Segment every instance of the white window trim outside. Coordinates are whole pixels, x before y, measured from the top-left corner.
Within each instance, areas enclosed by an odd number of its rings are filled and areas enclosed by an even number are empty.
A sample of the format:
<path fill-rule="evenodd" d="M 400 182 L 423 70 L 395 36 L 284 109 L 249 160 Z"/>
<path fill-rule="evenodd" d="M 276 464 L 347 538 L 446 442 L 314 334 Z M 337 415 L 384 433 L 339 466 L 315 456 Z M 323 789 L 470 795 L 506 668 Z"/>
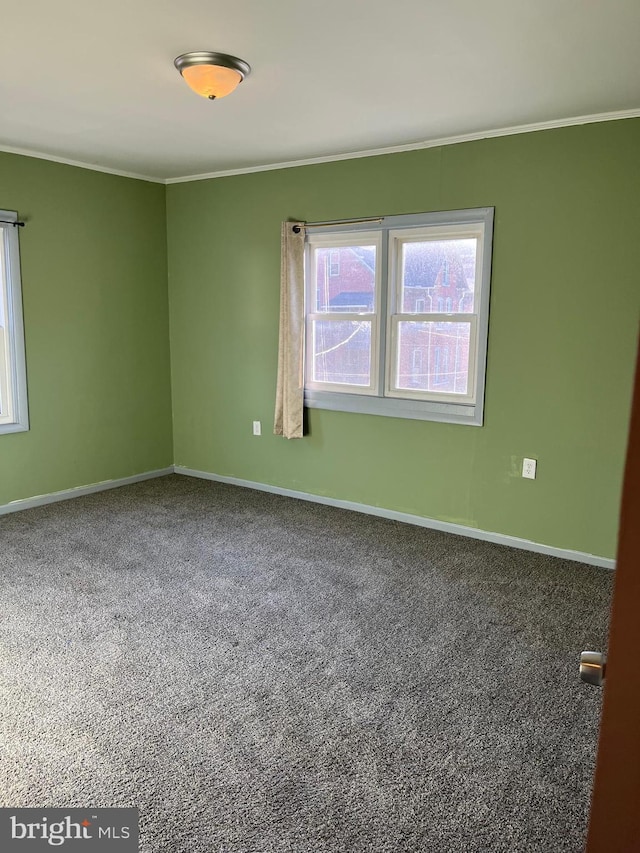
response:
<path fill-rule="evenodd" d="M 489 310 L 489 300 L 494 208 L 483 208 L 385 217 L 374 227 L 371 222 L 324 225 L 307 232 L 306 274 L 307 284 L 305 298 L 310 306 L 310 259 L 313 248 L 352 245 L 376 235 L 379 241 L 377 250 L 376 281 L 377 329 L 375 318 L 372 330 L 372 360 L 376 358 L 377 368 L 370 387 L 346 390 L 323 383 L 305 382 L 305 405 L 314 408 L 481 426 L 483 422 Z M 468 236 L 477 238 L 475 297 L 478 310 L 473 314 L 394 314 L 399 277 L 400 254 L 397 250 L 398 242 L 446 237 L 463 238 Z M 397 336 L 395 329 L 401 320 L 437 322 L 465 322 L 471 326 L 469 386 L 466 396 L 430 392 L 422 394 L 395 389 L 392 374 Z M 307 313 L 307 360 L 311 353 L 311 321 L 328 315 Z M 336 314 L 335 319 L 353 319 L 350 314 Z M 370 314 L 353 316 L 359 319 L 374 317 Z"/>
<path fill-rule="evenodd" d="M 0 250 L 2 257 L 0 268 L 0 399 L 0 434 L 24 431 L 29 429 L 24 335 L 18 230 L 18 217 L 15 211 L 0 210 L 0 220 L 7 220 L 0 224 Z"/>

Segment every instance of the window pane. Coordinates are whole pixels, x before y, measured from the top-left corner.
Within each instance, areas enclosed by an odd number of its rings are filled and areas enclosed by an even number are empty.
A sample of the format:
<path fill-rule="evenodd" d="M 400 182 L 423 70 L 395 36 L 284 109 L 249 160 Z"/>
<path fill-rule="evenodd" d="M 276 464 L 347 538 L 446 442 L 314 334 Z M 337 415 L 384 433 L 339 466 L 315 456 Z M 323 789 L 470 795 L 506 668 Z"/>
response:
<path fill-rule="evenodd" d="M 396 373 L 396 388 L 400 390 L 429 391 L 465 395 L 468 391 L 468 376 L 470 329 L 470 323 L 428 322 L 400 321 L 398 325 L 398 343 Z"/>
<path fill-rule="evenodd" d="M 311 373 L 313 381 L 369 386 L 371 379 L 371 322 L 367 320 L 359 321 L 322 321 L 312 322 L 312 358 Z"/>
<path fill-rule="evenodd" d="M 6 253 L 5 242 L 5 229 L 0 226 L 0 326 L 4 329 L 6 326 L 7 307 L 5 303 L 7 294 L 6 281 L 4 265 L 5 251 Z"/>
<path fill-rule="evenodd" d="M 402 254 L 401 313 L 472 313 L 474 309 L 474 295 L 477 239 L 469 238 L 402 243 Z"/>
<path fill-rule="evenodd" d="M 0 434 L 28 430 L 26 374 L 24 363 L 24 352 L 20 278 L 18 227 L 11 224 L 1 224 L 0 229 Z M 0 219 L 3 223 L 8 222 L 13 223 L 18 220 L 15 211 L 0 210 Z"/>
<path fill-rule="evenodd" d="M 6 280 L 4 267 L 5 247 L 5 229 L 0 227 L 0 418 L 6 418 L 10 415 L 9 394 L 9 341 L 7 331 L 7 319 L 8 313 Z"/>
<path fill-rule="evenodd" d="M 312 267 L 312 312 L 328 312 L 369 313 L 375 311 L 375 279 L 376 245 L 355 245 L 314 249 Z"/>

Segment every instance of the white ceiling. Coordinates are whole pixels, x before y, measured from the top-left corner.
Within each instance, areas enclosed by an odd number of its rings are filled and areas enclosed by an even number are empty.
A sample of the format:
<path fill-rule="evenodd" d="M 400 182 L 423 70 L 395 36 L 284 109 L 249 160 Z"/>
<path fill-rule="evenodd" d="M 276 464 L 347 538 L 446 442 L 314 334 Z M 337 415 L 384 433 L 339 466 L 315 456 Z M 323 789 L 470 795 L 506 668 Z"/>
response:
<path fill-rule="evenodd" d="M 34 153 L 159 180 L 173 179 L 404 146 L 418 146 L 444 138 L 478 134 L 529 124 L 568 123 L 567 119 L 613 113 L 640 115 L 640 0 L 321 0 L 108 0 L 3 0 L 0 15 L 0 149 Z M 212 103 L 192 93 L 173 66 L 174 57 L 190 50 L 214 50 L 237 55 L 252 64 L 252 73 L 231 96 Z"/>

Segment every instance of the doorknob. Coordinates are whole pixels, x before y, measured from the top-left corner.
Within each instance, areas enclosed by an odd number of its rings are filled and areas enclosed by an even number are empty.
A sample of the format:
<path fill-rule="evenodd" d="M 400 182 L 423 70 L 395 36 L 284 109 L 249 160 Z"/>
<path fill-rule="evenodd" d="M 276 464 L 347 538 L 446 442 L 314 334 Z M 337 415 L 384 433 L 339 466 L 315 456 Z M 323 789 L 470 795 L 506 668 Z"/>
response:
<path fill-rule="evenodd" d="M 606 658 L 604 654 L 594 651 L 582 651 L 580 658 L 580 678 L 585 682 L 597 686 L 602 686 L 605 677 L 606 663 Z"/>

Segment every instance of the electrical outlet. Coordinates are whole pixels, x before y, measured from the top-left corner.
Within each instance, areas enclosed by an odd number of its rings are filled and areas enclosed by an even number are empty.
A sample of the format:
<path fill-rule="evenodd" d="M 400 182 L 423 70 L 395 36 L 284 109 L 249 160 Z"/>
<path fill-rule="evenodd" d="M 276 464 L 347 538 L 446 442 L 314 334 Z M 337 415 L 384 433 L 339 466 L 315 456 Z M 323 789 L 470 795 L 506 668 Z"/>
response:
<path fill-rule="evenodd" d="M 523 458 L 522 476 L 523 478 L 536 479 L 536 474 L 537 460 L 529 458 Z"/>
<path fill-rule="evenodd" d="M 259 421 L 253 421 L 253 435 L 256 436 L 261 436 L 261 422 Z"/>

